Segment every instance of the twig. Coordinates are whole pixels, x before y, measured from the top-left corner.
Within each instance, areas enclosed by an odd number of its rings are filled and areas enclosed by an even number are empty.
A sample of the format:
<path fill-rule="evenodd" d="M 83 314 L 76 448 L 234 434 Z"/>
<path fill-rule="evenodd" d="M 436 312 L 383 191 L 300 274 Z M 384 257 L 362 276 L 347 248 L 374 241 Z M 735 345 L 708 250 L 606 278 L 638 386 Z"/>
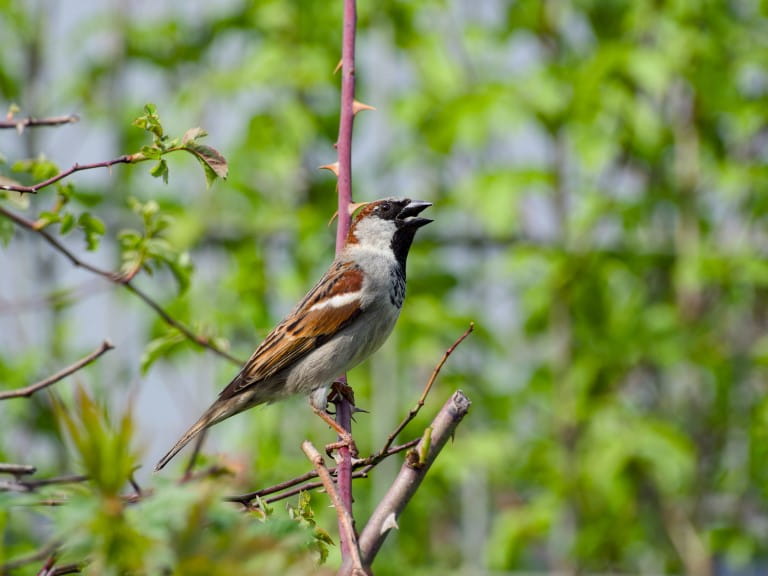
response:
<path fill-rule="evenodd" d="M 446 362 L 448 358 L 456 349 L 469 335 L 474 329 L 474 322 L 470 322 L 468 329 L 458 338 L 454 342 L 445 352 L 433 371 L 431 376 L 424 388 L 420 397 L 417 403 L 396 428 L 388 437 L 381 452 L 386 452 L 400 433 L 416 416 L 424 405 L 427 397 L 442 368 Z"/>
<path fill-rule="evenodd" d="M 15 476 L 18 476 L 34 474 L 36 471 L 36 467 L 31 465 L 18 464 L 10 463 L 0 463 L 0 473 L 11 474 Z"/>
<path fill-rule="evenodd" d="M 80 360 L 49 377 L 34 384 L 16 390 L 4 391 L 0 392 L 0 401 L 12 398 L 27 397 L 61 380 L 91 363 L 108 351 L 115 347 L 110 341 L 104 340 L 100 347 Z"/>
<path fill-rule="evenodd" d="M 38 571 L 37 576 L 49 576 L 53 571 L 56 559 L 56 551 L 50 554 L 42 568 Z"/>
<path fill-rule="evenodd" d="M 146 160 L 146 157 L 140 154 L 135 154 L 131 155 L 123 155 L 117 158 L 111 160 L 89 164 L 75 164 L 70 168 L 61 172 L 47 179 L 32 185 L 27 186 L 16 184 L 0 184 L 0 190 L 13 191 L 20 193 L 36 193 L 41 189 L 51 185 L 67 177 L 76 172 L 101 168 L 107 168 L 119 164 L 128 164 Z"/>
<path fill-rule="evenodd" d="M 438 413 L 427 430 L 432 432 L 425 435 L 414 449 L 409 452 L 405 462 L 387 493 L 375 509 L 359 538 L 361 557 L 365 566 L 369 567 L 390 530 L 397 527 L 397 519 L 412 497 L 424 478 L 431 465 L 448 440 L 452 437 L 457 427 L 467 413 L 471 403 L 461 390 L 455 392 Z M 348 574 L 355 568 L 346 561 L 339 573 Z"/>
<path fill-rule="evenodd" d="M 207 349 L 228 360 L 239 367 L 244 362 L 212 343 L 209 338 L 203 336 L 195 333 L 181 322 L 175 319 L 153 299 L 137 287 L 131 282 L 120 282 L 125 288 L 136 295 L 155 311 L 165 323 L 171 326 L 183 334 L 187 339 L 201 347 Z"/>
<path fill-rule="evenodd" d="M 40 118 L 29 117 L 18 119 L 9 118 L 5 120 L 0 120 L 0 129 L 16 129 L 20 134 L 27 127 L 57 126 L 65 124 L 77 123 L 80 119 L 78 115 L 72 114 L 71 115 Z"/>
<path fill-rule="evenodd" d="M 183 476 L 182 477 L 182 481 L 187 481 L 193 477 L 193 470 L 203 444 L 207 435 L 207 429 L 204 429 L 195 440 L 193 451 L 190 457 Z"/>
<path fill-rule="evenodd" d="M 56 477 L 33 480 L 18 480 L 14 482 L 8 482 L 0 481 L 0 492 L 32 492 L 38 488 L 50 485 L 72 484 L 85 482 L 89 480 L 89 477 L 84 475 L 65 475 Z"/>
<path fill-rule="evenodd" d="M 188 340 L 201 347 L 209 350 L 237 365 L 242 365 L 241 361 L 212 343 L 208 338 L 195 333 L 181 322 L 175 319 L 153 299 L 122 275 L 95 266 L 80 259 L 56 238 L 44 229 L 40 228 L 33 222 L 0 206 L 0 214 L 11 220 L 20 227 L 31 231 L 41 236 L 55 249 L 62 254 L 75 266 L 86 270 L 107 280 L 113 284 L 123 286 L 142 300 L 158 314 L 165 323 L 182 333 Z"/>
<path fill-rule="evenodd" d="M 324 488 L 324 485 L 322 481 L 314 481 L 291 488 L 291 489 L 277 495 L 270 497 L 261 499 L 264 503 L 269 504 L 283 500 L 304 492 L 308 492 L 320 488 Z M 363 470 L 352 472 L 352 478 L 367 478 L 368 474 Z M 243 505 L 247 511 L 255 508 L 251 501 L 249 502 L 241 502 L 238 500 L 233 500 Z"/>
<path fill-rule="evenodd" d="M 337 513 L 339 526 L 347 542 L 350 562 L 352 567 L 350 573 L 356 576 L 365 574 L 362 564 L 351 515 L 343 503 L 328 469 L 325 465 L 323 458 L 310 441 L 303 441 L 302 449 L 312 463 L 330 498 Z"/>
<path fill-rule="evenodd" d="M 0 574 L 5 574 L 17 568 L 48 558 L 60 546 L 60 542 L 55 541 L 48 544 L 39 550 L 30 554 L 16 558 L 0 565 Z"/>
<path fill-rule="evenodd" d="M 225 501 L 236 502 L 246 505 L 252 500 L 299 486 L 296 490 L 282 495 L 278 498 L 266 500 L 268 503 L 291 496 L 300 492 L 316 488 L 320 485 L 303 484 L 318 476 L 317 471 L 313 470 L 294 478 L 266 488 L 240 495 L 225 498 Z M 413 447 L 418 443 L 420 439 L 415 439 L 403 444 L 379 452 L 364 459 L 353 461 L 353 469 L 365 468 L 360 474 L 353 474 L 354 478 L 366 477 L 371 468 L 388 457 Z M 328 469 L 331 475 L 337 475 L 337 467 L 332 467 Z"/>
<path fill-rule="evenodd" d="M 21 227 L 36 233 L 41 236 L 58 251 L 62 254 L 75 266 L 87 270 L 112 282 L 118 282 L 119 275 L 92 265 L 81 260 L 77 257 L 52 235 L 44 229 L 40 228 L 33 222 L 0 206 L 0 214 L 11 220 L 20 227 Z"/>
<path fill-rule="evenodd" d="M 89 480 L 89 477 L 85 475 L 78 475 L 73 474 L 69 475 L 65 475 L 56 477 L 39 479 L 37 480 L 28 480 L 21 483 L 33 490 L 43 486 L 54 485 L 80 483 L 85 482 Z"/>
<path fill-rule="evenodd" d="M 320 488 L 324 488 L 322 481 L 317 481 L 313 482 L 310 482 L 293 488 L 275 496 L 262 499 L 265 503 L 269 504 L 289 498 L 302 492 L 306 492 Z M 367 478 L 367 472 L 361 470 L 351 473 L 351 479 L 362 478 Z"/>
<path fill-rule="evenodd" d="M 71 574 L 77 574 L 82 573 L 83 568 L 84 564 L 80 564 L 72 563 L 73 564 L 64 565 L 60 567 L 55 568 L 48 576 L 63 576 Z"/>

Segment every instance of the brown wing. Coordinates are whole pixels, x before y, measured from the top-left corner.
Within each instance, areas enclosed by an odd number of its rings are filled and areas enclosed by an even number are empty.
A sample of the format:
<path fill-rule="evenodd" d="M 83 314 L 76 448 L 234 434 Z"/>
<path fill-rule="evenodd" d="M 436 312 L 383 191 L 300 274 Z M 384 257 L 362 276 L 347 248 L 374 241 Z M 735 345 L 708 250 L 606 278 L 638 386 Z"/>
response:
<path fill-rule="evenodd" d="M 274 328 L 257 348 L 236 377 L 220 394 L 220 399 L 231 397 L 288 367 L 325 342 L 360 314 L 360 293 L 363 282 L 363 272 L 357 265 L 347 262 L 336 262 L 289 315 Z"/>

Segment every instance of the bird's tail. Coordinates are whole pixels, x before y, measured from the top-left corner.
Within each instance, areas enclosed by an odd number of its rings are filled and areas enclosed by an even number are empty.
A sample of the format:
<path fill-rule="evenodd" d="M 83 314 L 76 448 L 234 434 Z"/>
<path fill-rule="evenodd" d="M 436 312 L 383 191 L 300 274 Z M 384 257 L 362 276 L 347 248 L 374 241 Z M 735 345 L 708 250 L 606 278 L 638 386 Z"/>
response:
<path fill-rule="evenodd" d="M 216 402 L 203 414 L 193 426 L 189 428 L 173 447 L 155 466 L 155 471 L 159 471 L 182 449 L 203 430 L 216 423 L 232 415 L 231 408 L 222 402 Z"/>

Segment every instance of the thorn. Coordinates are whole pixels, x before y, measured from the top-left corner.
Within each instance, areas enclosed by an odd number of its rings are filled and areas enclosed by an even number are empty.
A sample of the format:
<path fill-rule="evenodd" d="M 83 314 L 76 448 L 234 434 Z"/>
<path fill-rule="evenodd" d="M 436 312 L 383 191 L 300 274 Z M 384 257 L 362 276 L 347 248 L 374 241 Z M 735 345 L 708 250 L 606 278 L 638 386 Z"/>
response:
<path fill-rule="evenodd" d="M 333 75 L 337 74 L 342 67 L 343 61 L 343 59 L 340 59 L 333 72 Z"/>
<path fill-rule="evenodd" d="M 351 216 L 359 209 L 365 206 L 371 202 L 361 202 L 359 203 L 350 203 L 349 206 L 349 215 Z M 361 409 L 360 411 L 364 412 L 366 411 Z"/>
<path fill-rule="evenodd" d="M 319 165 L 319 169 L 324 169 L 330 171 L 335 174 L 336 177 L 340 176 L 339 175 L 339 165 L 338 161 L 333 163 L 320 166 Z"/>
<path fill-rule="evenodd" d="M 370 412 L 371 411 L 362 408 L 356 407 L 358 406 L 353 406 L 353 411 L 352 409 L 353 414 L 358 413 L 362 413 L 369 414 Z"/>
<path fill-rule="evenodd" d="M 375 107 L 365 104 L 354 99 L 352 109 L 355 116 L 360 112 L 368 110 L 375 111 L 376 109 Z"/>
<path fill-rule="evenodd" d="M 380 533 L 382 535 L 392 529 L 399 529 L 399 526 L 397 522 L 395 513 L 393 512 L 387 516 L 382 524 Z"/>
<path fill-rule="evenodd" d="M 371 202 L 362 202 L 358 203 L 350 203 L 348 207 L 350 217 L 360 208 L 370 203 Z M 359 412 L 366 413 L 370 413 L 367 410 L 359 408 L 353 405 L 353 414 Z M 333 215 L 329 221 L 327 226 L 329 226 L 337 219 L 338 215 L 338 209 Z"/>

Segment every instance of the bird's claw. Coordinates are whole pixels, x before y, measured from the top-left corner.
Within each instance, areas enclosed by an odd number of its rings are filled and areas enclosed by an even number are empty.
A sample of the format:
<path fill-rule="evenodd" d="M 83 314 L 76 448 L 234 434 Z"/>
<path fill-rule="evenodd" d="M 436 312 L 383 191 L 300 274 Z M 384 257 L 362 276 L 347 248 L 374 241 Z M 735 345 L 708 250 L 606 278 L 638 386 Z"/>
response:
<path fill-rule="evenodd" d="M 337 380 L 331 386 L 327 401 L 335 403 L 343 399 L 347 400 L 353 407 L 355 405 L 354 392 L 353 388 L 345 382 Z"/>

